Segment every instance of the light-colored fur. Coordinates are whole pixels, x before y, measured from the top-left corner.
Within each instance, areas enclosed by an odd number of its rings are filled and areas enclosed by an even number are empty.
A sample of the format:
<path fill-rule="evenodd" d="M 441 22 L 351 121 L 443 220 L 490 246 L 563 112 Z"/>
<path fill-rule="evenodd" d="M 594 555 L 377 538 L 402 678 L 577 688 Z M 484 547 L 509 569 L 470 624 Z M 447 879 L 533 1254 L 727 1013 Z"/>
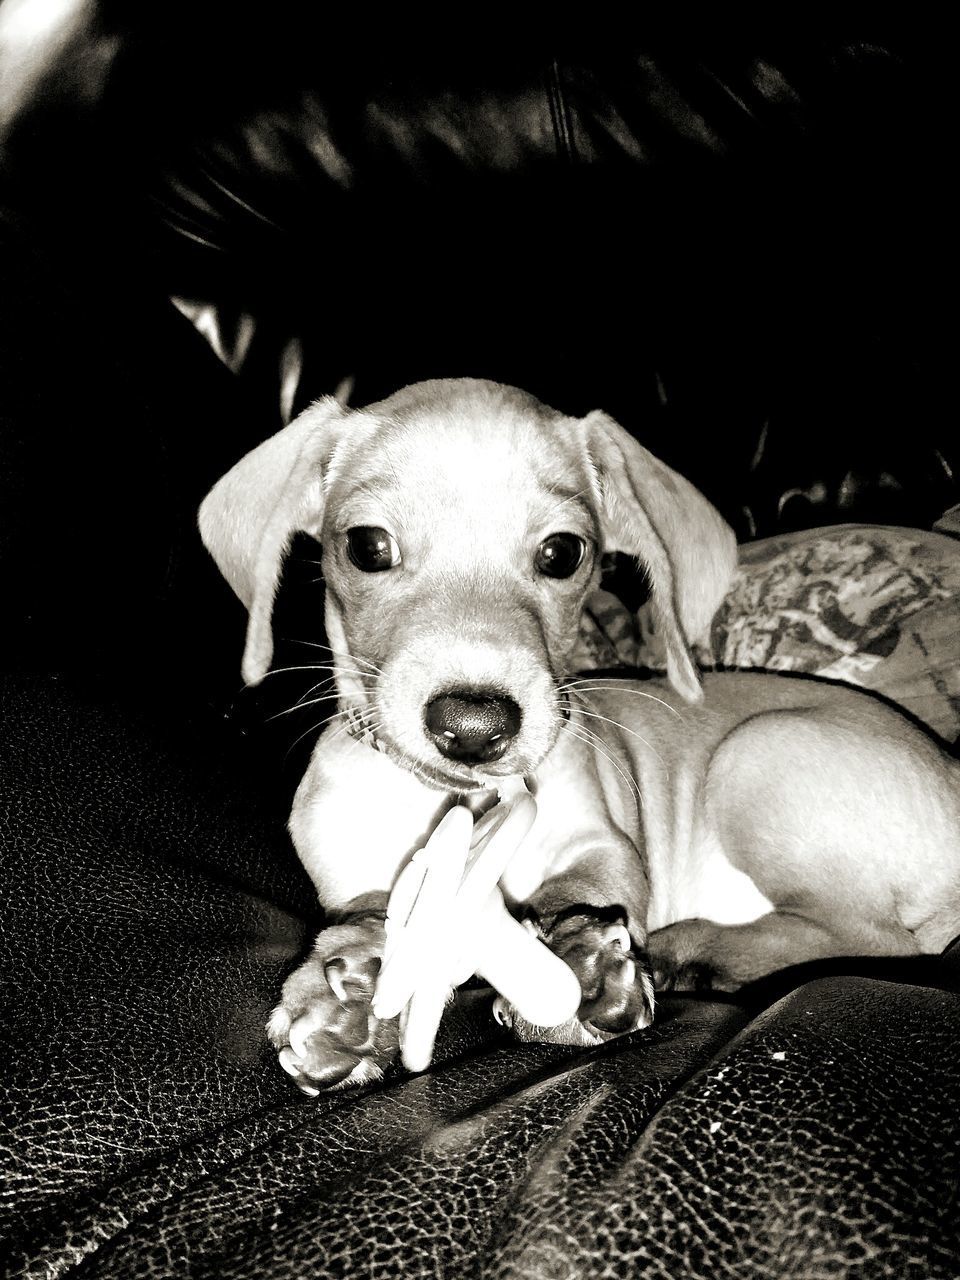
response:
<path fill-rule="evenodd" d="M 639 956 L 647 945 L 655 971 L 680 982 L 698 967 L 729 988 L 793 962 L 837 954 L 936 952 L 960 930 L 960 788 L 957 764 L 908 721 L 867 695 L 815 682 L 760 674 L 697 675 L 688 647 L 703 634 L 728 586 L 737 559 L 732 532 L 703 496 L 602 412 L 572 419 L 511 388 L 472 379 L 419 383 L 359 412 L 323 399 L 236 464 L 208 495 L 199 514 L 203 540 L 251 615 L 242 671 L 251 684 L 265 676 L 272 658 L 271 610 L 285 550 L 298 529 L 322 542 L 327 628 L 341 713 L 353 708 L 369 738 L 358 742 L 336 717 L 320 737 L 292 809 L 290 833 L 325 908 L 367 928 L 365 910 L 381 908 L 399 870 L 457 796 L 483 803 L 500 775 L 523 774 L 538 797 L 538 820 L 503 888 L 548 920 L 575 904 L 619 910 Z M 657 627 L 667 654 L 668 680 L 635 682 L 570 678 L 568 666 L 584 601 L 599 579 L 600 553 L 617 550 L 639 557 L 649 572 Z M 424 726 L 424 708 L 440 692 L 498 689 L 522 710 L 520 729 L 499 760 L 480 766 L 446 758 Z M 387 529 L 403 557 L 387 572 L 362 573 L 346 555 L 346 531 L 359 525 Z M 294 974 L 270 1026 L 279 1047 L 316 1000 L 317 963 L 331 964 L 321 933 L 309 981 Z M 543 538 L 560 531 L 579 534 L 589 546 L 585 561 L 569 579 L 537 574 L 533 558 Z M 381 943 L 369 928 L 363 945 L 374 952 Z M 352 1078 L 370 1075 L 369 1054 Z"/>

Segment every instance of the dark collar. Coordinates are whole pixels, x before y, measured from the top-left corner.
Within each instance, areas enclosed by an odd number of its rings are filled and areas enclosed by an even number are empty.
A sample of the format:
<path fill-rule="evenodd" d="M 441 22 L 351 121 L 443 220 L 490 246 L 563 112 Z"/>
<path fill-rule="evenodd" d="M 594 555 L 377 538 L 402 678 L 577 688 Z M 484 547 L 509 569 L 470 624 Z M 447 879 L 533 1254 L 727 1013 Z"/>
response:
<path fill-rule="evenodd" d="M 347 732 L 354 740 L 391 758 L 398 766 L 411 773 L 426 785 L 436 790 L 457 794 L 470 794 L 490 789 L 480 783 L 471 783 L 463 779 L 450 777 L 399 752 L 387 742 L 377 736 L 364 710 L 354 705 L 343 709 Z"/>

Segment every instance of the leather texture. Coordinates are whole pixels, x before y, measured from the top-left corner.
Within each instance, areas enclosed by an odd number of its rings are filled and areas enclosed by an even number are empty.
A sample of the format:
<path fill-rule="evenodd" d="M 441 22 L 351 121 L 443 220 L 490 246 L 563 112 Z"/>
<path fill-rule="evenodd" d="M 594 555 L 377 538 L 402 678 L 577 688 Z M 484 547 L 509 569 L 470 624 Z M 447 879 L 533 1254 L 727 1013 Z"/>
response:
<path fill-rule="evenodd" d="M 273 715 L 313 682 L 292 672 L 238 697 L 243 614 L 198 545 L 193 512 L 211 480 L 303 403 L 352 377 L 357 404 L 423 376 L 475 374 L 515 382 L 572 413 L 602 405 L 710 495 L 744 538 L 845 520 L 929 526 L 957 500 L 957 449 L 939 303 L 948 246 L 949 88 L 935 27 L 819 18 L 790 31 L 701 29 L 668 39 L 628 24 L 520 36 L 484 16 L 454 50 L 285 8 L 246 25 L 222 4 L 124 7 L 92 4 L 16 113 L 0 162 L 0 494 L 6 617 L 0 642 L 0 983 L 0 1275 L 7 1277 L 579 1277 L 956 1277 L 959 1273 L 960 961 L 956 952 L 915 963 L 816 966 L 738 998 L 668 997 L 651 1028 L 588 1051 L 510 1042 L 490 1016 L 488 992 L 464 991 L 446 1021 L 430 1072 L 307 1101 L 278 1069 L 262 1023 L 320 920 L 283 826 L 316 722 Z M 288 563 L 276 622 L 279 660 L 293 668 L 320 631 L 316 547 L 299 540 Z"/>
<path fill-rule="evenodd" d="M 3 1234 L 11 1254 L 5 1275 L 412 1276 L 943 1276 L 956 1275 L 960 1002 L 957 962 L 930 960 L 915 976 L 907 964 L 880 977 L 842 973 L 804 983 L 767 1007 L 691 997 L 665 999 L 653 1027 L 587 1052 L 507 1041 L 491 1018 L 487 992 L 466 992 L 446 1024 L 433 1070 L 417 1078 L 394 1072 L 382 1086 L 305 1101 L 279 1071 L 262 1035 L 263 1018 L 313 926 L 311 893 L 283 836 L 280 807 L 271 821 L 249 781 L 189 725 L 150 715 L 68 684 L 34 679 L 5 681 L 2 777 L 13 802 L 2 832 L 4 1023 Z"/>

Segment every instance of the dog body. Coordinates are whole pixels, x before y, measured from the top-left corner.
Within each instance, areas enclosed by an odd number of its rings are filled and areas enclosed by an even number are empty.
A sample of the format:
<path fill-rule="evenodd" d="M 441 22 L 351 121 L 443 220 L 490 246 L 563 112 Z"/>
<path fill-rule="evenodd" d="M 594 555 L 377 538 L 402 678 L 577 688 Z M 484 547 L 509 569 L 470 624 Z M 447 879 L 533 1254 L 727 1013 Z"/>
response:
<path fill-rule="evenodd" d="M 243 671 L 250 682 L 263 678 L 271 658 L 270 614 L 284 550 L 299 528 L 320 539 L 338 715 L 322 734 L 295 800 L 289 829 L 334 925 L 321 932 L 311 957 L 288 980 L 268 1028 L 287 1068 L 307 1088 L 369 1078 L 397 1052 L 397 1026 L 377 1021 L 369 1007 L 383 943 L 383 908 L 398 871 L 451 804 L 465 800 L 480 810 L 495 799 L 498 778 L 522 774 L 538 797 L 538 820 L 502 884 L 507 899 L 534 917 L 546 941 L 575 969 L 584 995 L 577 1019 L 548 1036 L 586 1044 L 651 1021 L 651 971 L 661 986 L 714 985 L 730 989 L 789 964 L 828 955 L 936 952 L 960 930 L 960 783 L 957 764 L 903 717 L 867 695 L 817 682 L 762 674 L 707 675 L 702 685 L 688 653 L 724 595 L 736 561 L 732 534 L 709 502 L 602 413 L 569 419 L 510 387 L 460 380 L 418 384 L 362 412 L 325 400 L 245 458 L 211 491 L 200 513 L 204 540 L 251 614 Z M 571 680 L 568 667 L 584 602 L 599 580 L 600 554 L 613 549 L 639 556 L 649 571 L 658 633 L 666 649 L 667 681 Z M 505 1012 L 521 1035 L 544 1035 Z"/>

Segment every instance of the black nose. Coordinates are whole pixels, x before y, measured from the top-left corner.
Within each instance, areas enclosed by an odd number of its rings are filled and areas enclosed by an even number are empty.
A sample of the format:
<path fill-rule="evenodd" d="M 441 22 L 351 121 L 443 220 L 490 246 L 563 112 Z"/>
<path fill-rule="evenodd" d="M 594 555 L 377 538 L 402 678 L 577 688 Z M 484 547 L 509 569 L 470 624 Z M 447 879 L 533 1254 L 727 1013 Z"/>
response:
<path fill-rule="evenodd" d="M 502 755 L 519 730 L 522 718 L 520 707 L 509 697 L 493 692 L 452 689 L 435 697 L 427 704 L 425 711 L 426 726 L 440 751 L 449 758 L 468 763 L 487 763 Z"/>

